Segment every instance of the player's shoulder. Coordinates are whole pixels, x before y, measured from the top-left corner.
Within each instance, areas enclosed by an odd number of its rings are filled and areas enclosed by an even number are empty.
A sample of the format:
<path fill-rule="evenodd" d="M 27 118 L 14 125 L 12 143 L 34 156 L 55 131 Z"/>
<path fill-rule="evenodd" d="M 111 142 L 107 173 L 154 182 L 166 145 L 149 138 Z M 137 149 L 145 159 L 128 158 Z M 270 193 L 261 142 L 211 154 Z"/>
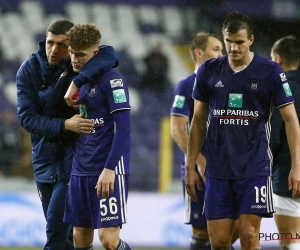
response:
<path fill-rule="evenodd" d="M 261 66 L 263 70 L 270 69 L 270 70 L 274 70 L 274 68 L 280 68 L 280 65 L 277 63 L 271 60 L 259 55 L 254 54 L 253 62 L 259 66 L 260 68 Z"/>
<path fill-rule="evenodd" d="M 113 68 L 111 68 L 111 69 L 105 72 L 102 76 L 102 80 L 107 81 L 109 81 L 115 79 L 123 79 L 121 80 L 125 81 L 124 77 L 117 69 Z"/>
<path fill-rule="evenodd" d="M 201 67 L 206 71 L 208 71 L 213 70 L 213 71 L 222 65 L 227 62 L 227 55 L 226 55 L 216 58 L 209 59 L 205 61 L 202 63 L 201 63 L 200 67 Z"/>
<path fill-rule="evenodd" d="M 202 63 L 205 64 L 207 67 L 212 65 L 213 66 L 221 64 L 225 62 L 226 62 L 227 56 L 228 55 L 223 55 L 223 56 L 216 58 L 212 58 L 207 60 Z"/>
<path fill-rule="evenodd" d="M 26 72 L 30 72 L 37 71 L 39 67 L 38 68 L 39 61 L 36 54 L 35 53 L 31 55 L 30 54 L 29 58 L 28 58 L 22 63 L 17 72 L 17 76 L 19 76 Z"/>
<path fill-rule="evenodd" d="M 107 78 L 114 77 L 119 77 L 123 78 L 123 76 L 117 69 L 113 68 L 112 68 L 107 71 L 103 73 L 103 77 Z"/>
<path fill-rule="evenodd" d="M 284 75 L 283 70 L 279 64 L 271 60 L 261 56 L 255 54 L 253 60 L 253 62 L 254 68 L 251 67 L 252 70 L 254 70 L 255 74 L 259 75 L 262 77 L 268 77 L 272 75 L 276 76 L 277 75 L 281 77 Z"/>
<path fill-rule="evenodd" d="M 113 89 L 114 88 L 126 88 L 127 86 L 126 80 L 120 72 L 114 68 L 112 68 L 104 73 L 101 78 L 101 85 L 103 88 L 107 88 L 108 87 Z"/>
<path fill-rule="evenodd" d="M 188 76 L 180 80 L 176 85 L 176 87 L 185 87 L 191 85 L 193 85 L 195 80 L 196 75 L 197 74 L 193 73 Z"/>

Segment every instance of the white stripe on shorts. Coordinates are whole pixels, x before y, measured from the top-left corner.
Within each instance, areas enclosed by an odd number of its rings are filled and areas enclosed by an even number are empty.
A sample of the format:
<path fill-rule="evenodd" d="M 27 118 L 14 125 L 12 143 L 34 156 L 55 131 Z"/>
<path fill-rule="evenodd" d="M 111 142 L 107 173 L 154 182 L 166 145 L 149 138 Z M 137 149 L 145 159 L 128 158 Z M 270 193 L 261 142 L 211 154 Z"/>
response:
<path fill-rule="evenodd" d="M 123 156 L 122 156 L 117 165 L 115 168 L 115 171 L 116 175 L 123 174 L 125 174 L 124 161 Z"/>
<path fill-rule="evenodd" d="M 183 222 L 186 224 L 189 224 L 190 223 L 191 213 L 191 197 L 188 195 L 186 189 L 185 191 L 185 205 L 184 214 L 184 218 Z"/>
<path fill-rule="evenodd" d="M 275 211 L 273 203 L 273 194 L 272 183 L 271 176 L 269 176 L 267 180 L 266 193 L 266 198 L 267 212 L 270 213 L 274 213 Z"/>
<path fill-rule="evenodd" d="M 125 190 L 125 175 L 118 175 L 119 189 L 119 193 L 120 205 L 121 213 L 122 223 L 126 223 L 127 221 L 127 206 Z"/>

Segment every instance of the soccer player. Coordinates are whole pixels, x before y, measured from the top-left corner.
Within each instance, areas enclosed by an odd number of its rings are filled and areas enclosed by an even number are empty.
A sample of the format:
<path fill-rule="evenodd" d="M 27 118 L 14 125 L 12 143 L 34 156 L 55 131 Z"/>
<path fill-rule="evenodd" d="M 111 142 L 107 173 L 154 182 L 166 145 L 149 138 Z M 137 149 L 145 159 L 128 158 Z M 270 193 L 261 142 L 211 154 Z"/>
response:
<path fill-rule="evenodd" d="M 294 102 L 287 80 L 281 67 L 276 63 L 257 55 L 250 51 L 250 47 L 254 41 L 252 20 L 244 14 L 237 12 L 232 12 L 225 20 L 222 27 L 223 36 L 227 55 L 202 63 L 197 71 L 196 84 L 192 95 L 195 100 L 194 107 L 194 113 L 189 134 L 185 181 L 187 192 L 193 200 L 197 201 L 196 188 L 200 188 L 201 182 L 195 170 L 195 163 L 203 143 L 205 139 L 206 170 L 205 213 L 212 249 L 230 249 L 234 220 L 239 217 L 239 234 L 242 250 L 249 250 L 260 249 L 259 240 L 260 225 L 262 217 L 271 217 L 274 212 L 272 197 L 271 171 L 272 159 L 270 144 L 270 122 L 273 106 L 278 107 L 285 123 L 288 142 L 291 150 L 292 166 L 289 178 L 293 197 L 300 196 L 300 138 L 299 123 L 293 102 Z"/>
<path fill-rule="evenodd" d="M 46 230 L 47 241 L 44 247 L 45 250 L 69 250 L 74 249 L 73 245 L 72 228 L 70 224 L 63 222 L 63 218 L 65 205 L 65 198 L 69 180 L 75 142 L 76 133 L 90 133 L 90 130 L 94 127 L 93 123 L 76 114 L 74 109 L 68 107 L 64 100 L 64 94 L 70 84 L 72 78 L 73 72 L 70 61 L 68 48 L 65 43 L 66 33 L 74 24 L 66 20 L 59 20 L 51 23 L 46 32 L 46 39 L 39 43 L 37 52 L 31 55 L 21 66 L 16 75 L 17 95 L 17 108 L 18 116 L 24 129 L 31 133 L 32 151 L 32 160 L 34 175 L 38 191 L 42 204 L 44 215 L 47 221 Z M 88 65 L 85 70 L 73 80 L 78 87 L 85 81 L 87 77 L 94 76 L 109 69 L 117 63 L 117 57 L 114 51 L 111 47 L 104 47 L 92 63 L 96 65 L 95 70 Z"/>
<path fill-rule="evenodd" d="M 190 245 L 190 250 L 210 249 L 209 239 L 207 231 L 206 219 L 203 213 L 204 201 L 204 190 L 196 190 L 197 200 L 196 202 L 192 201 L 190 197 L 185 194 L 184 178 L 185 172 L 185 155 L 187 152 L 187 148 L 189 123 L 193 113 L 193 109 L 194 101 L 191 97 L 197 70 L 200 64 L 205 60 L 222 56 L 222 43 L 216 35 L 204 32 L 199 32 L 195 34 L 190 42 L 190 53 L 195 65 L 194 72 L 186 78 L 178 82 L 173 94 L 173 104 L 171 108 L 171 135 L 174 140 L 181 150 L 181 176 L 183 184 L 183 191 L 185 200 L 184 223 L 192 225 L 192 235 Z M 195 168 L 203 187 L 205 178 L 204 174 L 205 166 L 205 159 L 201 153 L 200 153 L 197 159 Z"/>
<path fill-rule="evenodd" d="M 300 232 L 300 198 L 292 197 L 292 192 L 289 178 L 289 174 L 291 170 L 291 156 L 287 139 L 285 125 L 278 110 L 276 109 L 273 114 L 271 126 L 272 130 L 271 137 L 273 145 L 273 153 L 274 157 L 273 164 L 273 173 L 272 177 L 274 206 L 277 212 L 274 215 L 276 224 L 279 232 L 283 235 L 290 233 L 295 238 L 296 234 Z M 300 114 L 300 72 L 299 68 L 300 56 L 300 41 L 292 36 L 286 36 L 276 41 L 271 49 L 271 59 L 280 64 L 284 71 L 295 100 L 295 106 L 298 117 Z M 300 244 L 299 240 L 291 239 L 285 239 L 280 241 L 281 249 L 292 250 L 300 249 Z"/>
<path fill-rule="evenodd" d="M 97 79 L 90 81 L 79 89 L 79 102 L 81 113 L 86 115 L 86 120 L 93 120 L 94 128 L 90 134 L 83 134 L 78 137 L 72 167 L 71 177 L 66 200 L 66 207 L 64 220 L 74 226 L 74 241 L 75 249 L 86 250 L 93 250 L 94 229 L 98 229 L 98 236 L 104 248 L 111 250 L 130 250 L 128 244 L 120 239 L 120 229 L 127 220 L 127 203 L 131 131 L 130 124 L 130 110 L 128 89 L 125 79 L 117 70 L 112 69 L 103 74 Z M 98 52 L 101 36 L 100 32 L 94 24 L 77 24 L 67 32 L 67 42 L 74 71 L 81 72 L 86 63 L 94 57 Z"/>

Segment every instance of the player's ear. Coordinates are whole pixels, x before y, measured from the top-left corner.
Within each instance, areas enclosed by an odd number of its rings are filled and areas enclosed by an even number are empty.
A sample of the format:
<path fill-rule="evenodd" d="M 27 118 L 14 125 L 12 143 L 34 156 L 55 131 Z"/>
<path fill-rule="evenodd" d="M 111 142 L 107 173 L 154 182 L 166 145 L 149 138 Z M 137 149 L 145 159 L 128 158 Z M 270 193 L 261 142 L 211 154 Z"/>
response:
<path fill-rule="evenodd" d="M 99 53 L 99 49 L 98 49 L 94 51 L 93 54 L 94 56 Z"/>
<path fill-rule="evenodd" d="M 196 56 L 196 58 L 201 58 L 202 56 L 202 50 L 198 48 L 197 47 L 194 51 L 194 52 Z"/>
<path fill-rule="evenodd" d="M 251 46 L 253 44 L 254 40 L 254 35 L 251 35 L 249 39 L 249 46 Z"/>
<path fill-rule="evenodd" d="M 276 62 L 281 65 L 283 64 L 283 58 L 279 55 L 277 53 L 276 58 Z"/>

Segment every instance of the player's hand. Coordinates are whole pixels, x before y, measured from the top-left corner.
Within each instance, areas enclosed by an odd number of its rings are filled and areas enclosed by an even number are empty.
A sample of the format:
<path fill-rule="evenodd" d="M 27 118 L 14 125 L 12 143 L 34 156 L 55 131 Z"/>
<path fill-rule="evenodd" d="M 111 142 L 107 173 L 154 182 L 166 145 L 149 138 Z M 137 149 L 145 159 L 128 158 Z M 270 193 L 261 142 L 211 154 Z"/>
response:
<path fill-rule="evenodd" d="M 71 83 L 64 97 L 65 100 L 68 105 L 69 106 L 74 108 L 78 108 L 80 106 L 77 103 L 77 102 L 79 98 L 78 93 L 78 89 L 74 83 L 75 82 L 71 82 Z"/>
<path fill-rule="evenodd" d="M 199 153 L 198 157 L 196 161 L 197 168 L 200 175 L 204 183 L 206 182 L 206 177 L 204 173 L 205 173 L 206 164 L 206 160 L 202 153 Z M 205 190 L 203 188 L 203 186 L 201 190 Z"/>
<path fill-rule="evenodd" d="M 100 197 L 101 195 L 101 197 L 106 199 L 107 198 L 114 192 L 115 171 L 106 168 L 105 167 L 99 177 L 97 184 L 95 188 L 97 192 L 97 196 Z"/>
<path fill-rule="evenodd" d="M 197 201 L 196 188 L 195 190 L 196 186 L 199 190 L 203 190 L 203 188 L 201 184 L 200 179 L 194 168 L 195 167 L 191 168 L 187 166 L 185 168 L 185 184 L 186 190 L 188 195 L 192 197 L 190 198 L 195 202 Z"/>
<path fill-rule="evenodd" d="M 65 120 L 65 130 L 70 131 L 77 133 L 84 134 L 90 134 L 94 127 L 94 124 L 92 120 L 84 118 L 84 114 L 82 113 L 83 114 L 74 115 L 74 116 L 70 118 Z"/>
<path fill-rule="evenodd" d="M 300 172 L 299 168 L 293 166 L 289 174 L 288 180 L 289 190 L 292 190 L 292 197 L 299 197 L 300 195 Z"/>

